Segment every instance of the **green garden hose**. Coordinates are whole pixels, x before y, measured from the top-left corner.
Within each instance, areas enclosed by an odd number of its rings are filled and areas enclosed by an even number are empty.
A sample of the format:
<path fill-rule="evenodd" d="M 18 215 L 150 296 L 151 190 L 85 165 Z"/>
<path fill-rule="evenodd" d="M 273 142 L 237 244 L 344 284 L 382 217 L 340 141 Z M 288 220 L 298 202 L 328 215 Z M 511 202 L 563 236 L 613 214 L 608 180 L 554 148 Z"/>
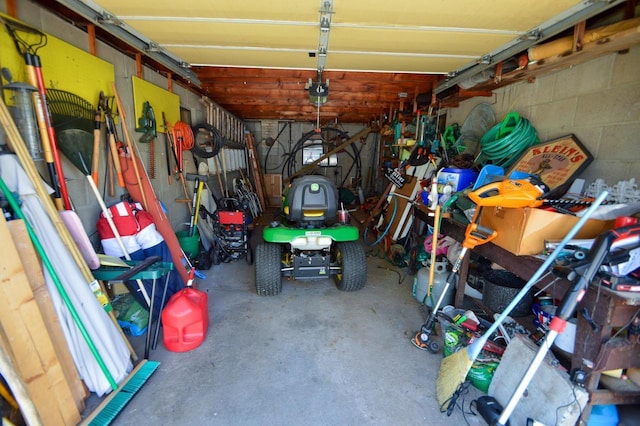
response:
<path fill-rule="evenodd" d="M 480 141 L 481 151 L 478 161 L 483 164 L 494 164 L 505 168 L 513 164 L 525 150 L 539 142 L 536 130 L 526 118 L 522 117 L 516 112 L 510 112 L 501 123 L 497 124 L 486 133 L 482 137 Z"/>

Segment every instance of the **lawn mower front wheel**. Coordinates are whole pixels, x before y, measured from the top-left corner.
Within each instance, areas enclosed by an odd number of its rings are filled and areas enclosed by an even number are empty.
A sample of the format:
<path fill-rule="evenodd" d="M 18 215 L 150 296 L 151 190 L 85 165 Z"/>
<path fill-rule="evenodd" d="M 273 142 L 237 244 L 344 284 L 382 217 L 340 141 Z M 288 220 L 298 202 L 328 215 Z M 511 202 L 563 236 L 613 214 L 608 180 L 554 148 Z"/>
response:
<path fill-rule="evenodd" d="M 361 290 L 364 286 L 366 282 L 367 267 L 365 254 L 361 245 L 355 241 L 337 243 L 334 252 L 334 257 L 333 261 L 342 267 L 340 273 L 334 275 L 334 280 L 337 288 L 342 291 L 354 291 Z"/>
<path fill-rule="evenodd" d="M 282 291 L 281 270 L 281 248 L 279 244 L 263 242 L 257 245 L 255 255 L 255 283 L 257 294 L 263 296 L 273 296 L 278 294 Z"/>

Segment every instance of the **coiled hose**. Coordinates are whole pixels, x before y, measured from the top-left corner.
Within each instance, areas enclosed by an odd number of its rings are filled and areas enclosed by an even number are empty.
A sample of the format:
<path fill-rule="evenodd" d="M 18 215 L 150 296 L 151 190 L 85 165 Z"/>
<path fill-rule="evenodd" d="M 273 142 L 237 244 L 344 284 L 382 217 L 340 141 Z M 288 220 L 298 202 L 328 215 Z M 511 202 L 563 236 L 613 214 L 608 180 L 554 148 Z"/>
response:
<path fill-rule="evenodd" d="M 513 164 L 526 149 L 540 142 L 536 130 L 527 119 L 522 117 L 516 112 L 510 112 L 501 123 L 496 124 L 486 133 L 482 137 L 480 141 L 481 151 L 478 162 L 482 164 L 494 164 L 505 168 Z"/>
<path fill-rule="evenodd" d="M 372 243 L 367 243 L 367 237 L 369 228 L 365 228 L 363 235 L 363 241 L 366 246 L 373 247 L 380 243 L 388 233 L 390 229 L 394 222 L 395 217 L 397 213 L 398 203 L 396 196 L 393 194 L 388 194 L 394 202 L 393 211 L 388 225 L 381 235 Z"/>
<path fill-rule="evenodd" d="M 194 142 L 190 149 L 196 155 L 201 158 L 211 158 L 216 156 L 224 145 L 224 141 L 220 131 L 215 127 L 206 123 L 202 123 L 192 127 L 192 132 L 194 136 Z"/>

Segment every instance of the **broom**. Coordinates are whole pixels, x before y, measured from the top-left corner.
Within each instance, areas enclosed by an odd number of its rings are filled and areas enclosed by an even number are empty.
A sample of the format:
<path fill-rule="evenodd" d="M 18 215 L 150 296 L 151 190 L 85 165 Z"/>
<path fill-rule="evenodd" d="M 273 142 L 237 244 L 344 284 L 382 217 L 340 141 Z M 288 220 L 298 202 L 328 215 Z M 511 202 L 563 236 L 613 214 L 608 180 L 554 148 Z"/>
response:
<path fill-rule="evenodd" d="M 603 191 L 574 226 L 570 230 L 558 246 L 537 270 L 511 302 L 482 336 L 465 348 L 443 359 L 436 383 L 436 391 L 439 404 L 442 406 L 451 400 L 459 385 L 463 383 L 471 367 L 477 358 L 490 336 L 494 333 L 504 320 L 535 284 L 555 260 L 565 246 L 578 232 L 597 208 L 603 203 L 608 194 L 607 190 Z"/>

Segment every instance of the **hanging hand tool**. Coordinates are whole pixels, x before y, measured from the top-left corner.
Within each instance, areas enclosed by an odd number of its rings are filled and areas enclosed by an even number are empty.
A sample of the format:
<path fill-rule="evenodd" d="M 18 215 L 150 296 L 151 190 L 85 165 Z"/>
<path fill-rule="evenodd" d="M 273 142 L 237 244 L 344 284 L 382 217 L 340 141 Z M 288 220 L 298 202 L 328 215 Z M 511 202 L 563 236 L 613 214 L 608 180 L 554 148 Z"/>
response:
<path fill-rule="evenodd" d="M 172 149 L 176 163 L 175 173 L 177 174 L 182 186 L 185 198 L 176 200 L 182 202 L 186 202 L 188 206 L 190 214 L 192 213 L 192 208 L 190 202 L 191 200 L 188 193 L 182 167 L 182 145 L 181 141 L 183 137 L 182 131 L 180 129 L 176 130 L 176 128 L 165 121 L 166 126 L 168 130 L 167 135 L 172 146 Z"/>
<path fill-rule="evenodd" d="M 98 186 L 99 159 L 100 149 L 100 141 L 102 118 L 102 112 L 99 105 L 95 112 L 94 123 L 94 138 L 93 145 L 92 164 L 91 169 L 93 182 Z"/>
<path fill-rule="evenodd" d="M 165 112 L 163 110 L 162 114 L 164 134 L 165 136 L 165 153 L 166 163 L 168 178 L 168 184 L 171 185 L 172 177 L 171 166 L 170 155 L 170 151 L 173 152 L 171 147 L 168 124 L 166 118 Z"/>
<path fill-rule="evenodd" d="M 150 179 L 155 179 L 155 146 L 154 142 L 157 136 L 156 125 L 156 120 L 154 110 L 148 101 L 144 101 L 142 116 L 138 118 L 138 126 L 135 131 L 145 133 L 140 137 L 139 142 L 144 143 L 149 143 L 148 171 Z"/>
<path fill-rule="evenodd" d="M 114 82 L 112 82 L 112 86 L 117 106 L 119 112 L 122 117 L 122 126 L 126 141 L 127 142 L 128 152 L 131 156 L 133 164 L 137 182 L 139 186 L 142 200 L 141 201 L 144 208 L 148 210 L 148 206 L 144 188 L 141 181 L 140 172 L 138 168 L 136 157 L 137 157 L 136 148 L 133 143 L 130 137 L 125 123 L 126 115 L 123 105 L 119 96 Z"/>
<path fill-rule="evenodd" d="M 39 90 L 32 93 L 36 111 L 36 115 L 45 158 L 52 186 L 54 190 L 54 200 L 58 210 L 66 209 L 71 211 L 72 207 L 67 188 L 61 161 L 57 146 L 56 134 L 52 124 L 46 97 L 46 92 L 40 58 L 36 51 L 47 45 L 47 34 L 8 17 L 0 17 L 0 19 L 12 39 L 19 54 L 23 56 L 25 62 L 29 83 Z M 29 37 L 35 37 L 36 41 L 32 43 L 26 42 L 25 35 Z"/>
<path fill-rule="evenodd" d="M 625 240 L 628 247 L 638 247 L 640 243 L 640 226 L 632 225 L 607 231 L 598 236 L 589 252 L 585 269 L 565 294 L 562 301 L 549 325 L 549 330 L 543 342 L 539 345 L 539 349 L 513 393 L 511 398 L 498 418 L 497 425 L 505 425 L 526 388 L 530 383 L 537 370 L 543 361 L 558 335 L 563 332 L 569 319 L 573 316 L 578 304 L 584 296 L 590 284 L 609 255 L 612 247 L 619 241 Z"/>
<path fill-rule="evenodd" d="M 113 104 L 114 98 L 105 96 L 102 91 L 100 94 L 100 103 L 105 115 L 105 123 L 107 139 L 112 161 L 115 168 L 119 186 L 124 189 L 125 183 L 119 159 L 119 155 L 116 143 L 116 127 L 112 108 Z"/>

